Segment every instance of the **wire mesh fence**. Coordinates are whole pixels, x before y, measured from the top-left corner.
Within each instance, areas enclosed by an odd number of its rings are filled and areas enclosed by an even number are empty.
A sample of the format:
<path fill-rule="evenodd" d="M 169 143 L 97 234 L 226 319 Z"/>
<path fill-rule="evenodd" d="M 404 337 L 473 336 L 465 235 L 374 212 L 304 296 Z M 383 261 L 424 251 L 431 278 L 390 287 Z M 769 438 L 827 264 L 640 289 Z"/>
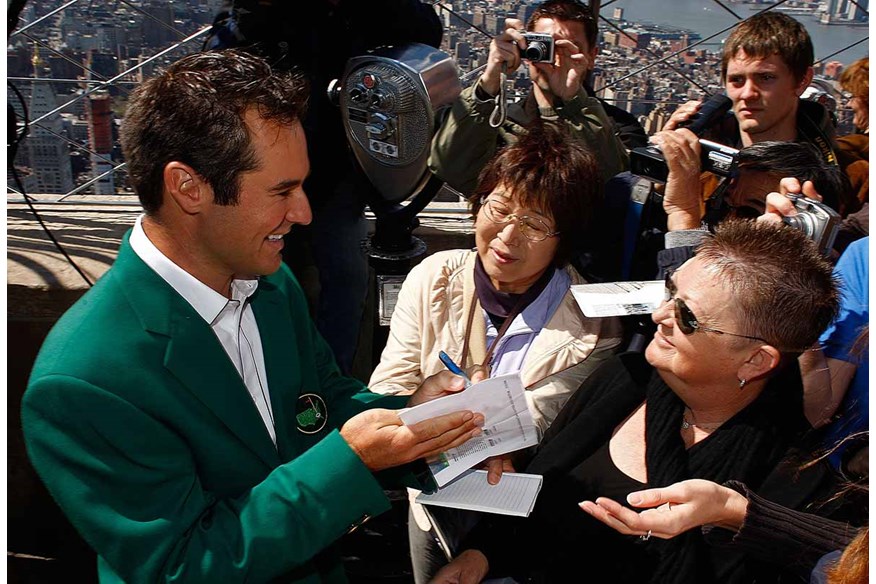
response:
<path fill-rule="evenodd" d="M 7 169 L 7 201 L 21 201 L 25 191 L 38 202 L 113 203 L 137 203 L 126 180 L 125 167 L 117 137 L 127 97 L 134 86 L 161 68 L 187 54 L 202 50 L 213 19 L 222 8 L 222 0 L 169 3 L 162 0 L 69 1 L 65 3 L 32 0 L 25 5 L 18 27 L 7 37 L 7 98 L 20 120 L 17 130 L 22 139 L 14 162 L 22 183 L 17 185 Z M 851 115 L 833 84 L 841 68 L 866 53 L 868 0 L 823 1 L 783 0 L 674 0 L 660 3 L 647 0 L 611 0 L 601 5 L 599 52 L 589 80 L 598 97 L 636 115 L 649 134 L 659 129 L 677 105 L 721 89 L 719 44 L 739 21 L 764 9 L 789 12 L 807 27 L 815 43 L 818 75 L 824 80 L 820 88 L 835 95 L 839 133 L 850 131 Z M 510 1 L 438 0 L 432 2 L 446 29 L 442 48 L 457 60 L 463 85 L 474 83 L 485 66 L 491 36 L 503 31 L 505 18 L 527 19 L 537 2 Z M 511 100 L 523 97 L 529 85 L 525 66 L 509 76 L 508 94 Z"/>

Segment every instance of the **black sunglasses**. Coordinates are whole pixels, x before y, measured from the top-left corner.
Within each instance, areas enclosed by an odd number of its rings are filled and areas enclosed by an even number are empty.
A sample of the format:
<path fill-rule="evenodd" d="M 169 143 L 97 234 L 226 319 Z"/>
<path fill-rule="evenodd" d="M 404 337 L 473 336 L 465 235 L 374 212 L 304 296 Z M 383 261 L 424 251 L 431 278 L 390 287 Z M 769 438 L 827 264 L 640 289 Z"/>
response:
<path fill-rule="evenodd" d="M 697 331 L 709 332 L 717 334 L 734 336 L 763 342 L 769 344 L 769 342 L 760 337 L 739 334 L 720 330 L 703 326 L 698 322 L 697 318 L 692 311 L 682 299 L 675 297 L 677 293 L 677 288 L 672 280 L 673 272 L 667 271 L 665 279 L 665 295 L 664 300 L 669 301 L 674 301 L 674 313 L 676 325 L 683 334 L 690 335 Z"/>

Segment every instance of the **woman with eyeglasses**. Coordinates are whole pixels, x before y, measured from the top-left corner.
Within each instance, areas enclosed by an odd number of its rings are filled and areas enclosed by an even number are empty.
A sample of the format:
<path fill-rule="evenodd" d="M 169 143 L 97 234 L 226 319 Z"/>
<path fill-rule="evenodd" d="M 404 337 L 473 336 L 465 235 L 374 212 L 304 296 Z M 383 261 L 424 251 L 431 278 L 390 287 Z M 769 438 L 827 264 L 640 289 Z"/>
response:
<path fill-rule="evenodd" d="M 527 401 L 540 435 L 546 430 L 566 401 L 596 367 L 615 352 L 622 338 L 617 318 L 586 318 L 570 293 L 570 286 L 585 282 L 567 262 L 578 245 L 600 200 L 602 185 L 597 158 L 584 146 L 553 126 L 535 126 L 516 143 L 502 150 L 482 171 L 478 186 L 469 201 L 475 220 L 475 249 L 446 251 L 433 254 L 411 271 L 403 285 L 393 314 L 387 344 L 368 386 L 377 393 L 411 392 L 427 377 L 445 369 L 437 354 L 444 350 L 462 369 L 483 368 L 489 377 L 519 372 L 526 390 Z M 417 521 L 410 524 L 412 555 L 417 582 L 423 581 L 446 561 L 427 533 L 431 525 L 418 505 L 412 505 Z M 448 537 L 457 530 L 445 526 Z M 498 480 L 497 469 L 490 480 Z"/>
<path fill-rule="evenodd" d="M 829 265 L 802 232 L 779 225 L 729 220 L 700 246 L 696 255 L 667 279 L 666 300 L 652 316 L 659 328 L 644 354 L 626 353 L 607 361 L 575 392 L 547 432 L 526 471 L 545 477 L 533 513 L 526 519 L 492 516 L 477 526 L 463 544 L 463 551 L 436 576 L 436 583 L 478 582 L 485 577 L 511 576 L 517 581 L 555 582 L 574 581 L 644 584 L 776 582 L 778 569 L 762 565 L 740 551 L 708 546 L 701 531 L 689 531 L 672 539 L 662 539 L 645 530 L 621 534 L 590 515 L 579 503 L 602 496 L 625 504 L 630 493 L 696 478 L 721 483 L 731 480 L 742 481 L 755 492 L 786 507 L 798 508 L 829 484 L 826 465 L 815 465 L 795 476 L 800 464 L 783 465 L 802 444 L 802 437 L 811 429 L 802 409 L 802 384 L 795 357 L 816 339 L 837 313 L 838 295 Z"/>

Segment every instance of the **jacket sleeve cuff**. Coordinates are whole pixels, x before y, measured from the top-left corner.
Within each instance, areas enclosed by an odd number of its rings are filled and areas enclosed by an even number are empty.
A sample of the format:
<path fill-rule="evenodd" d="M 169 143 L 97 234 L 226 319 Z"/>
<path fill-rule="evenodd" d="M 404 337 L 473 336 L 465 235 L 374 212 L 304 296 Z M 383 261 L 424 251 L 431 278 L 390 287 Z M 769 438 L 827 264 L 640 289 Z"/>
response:
<path fill-rule="evenodd" d="M 480 79 L 473 86 L 464 90 L 462 98 L 469 106 L 473 115 L 485 119 L 490 116 L 495 106 L 494 97 L 490 96 L 480 87 Z"/>
<path fill-rule="evenodd" d="M 321 520 L 326 532 L 341 535 L 354 529 L 372 517 L 387 511 L 390 507 L 390 503 L 377 479 L 341 436 L 336 429 L 314 446 L 288 464 L 280 467 L 274 472 L 291 473 L 290 480 L 302 469 L 322 469 L 318 472 L 309 472 L 308 490 L 317 495 L 320 500 L 332 502 L 332 512 L 323 514 Z"/>
<path fill-rule="evenodd" d="M 664 242 L 667 249 L 672 248 L 688 246 L 696 246 L 703 242 L 706 236 L 709 232 L 705 229 L 686 229 L 688 230 L 670 231 L 665 234 Z"/>
<path fill-rule="evenodd" d="M 755 557 L 773 561 L 785 561 L 789 566 L 802 572 L 808 572 L 823 555 L 846 546 L 854 536 L 856 530 L 849 525 L 815 515 L 793 510 L 760 497 L 740 481 L 728 481 L 723 485 L 744 495 L 749 501 L 745 517 L 738 532 L 707 526 L 702 527 L 707 542 L 714 545 L 725 546 L 729 545 Z"/>

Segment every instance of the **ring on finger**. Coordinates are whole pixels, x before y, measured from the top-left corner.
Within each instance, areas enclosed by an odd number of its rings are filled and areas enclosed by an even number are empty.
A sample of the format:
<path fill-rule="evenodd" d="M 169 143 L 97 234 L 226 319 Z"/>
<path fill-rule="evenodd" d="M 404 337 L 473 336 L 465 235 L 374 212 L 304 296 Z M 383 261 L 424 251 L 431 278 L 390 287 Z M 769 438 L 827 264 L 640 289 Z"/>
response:
<path fill-rule="evenodd" d="M 650 539 L 652 532 L 651 530 L 648 530 L 647 534 L 641 535 L 639 537 L 641 541 L 647 541 Z"/>

